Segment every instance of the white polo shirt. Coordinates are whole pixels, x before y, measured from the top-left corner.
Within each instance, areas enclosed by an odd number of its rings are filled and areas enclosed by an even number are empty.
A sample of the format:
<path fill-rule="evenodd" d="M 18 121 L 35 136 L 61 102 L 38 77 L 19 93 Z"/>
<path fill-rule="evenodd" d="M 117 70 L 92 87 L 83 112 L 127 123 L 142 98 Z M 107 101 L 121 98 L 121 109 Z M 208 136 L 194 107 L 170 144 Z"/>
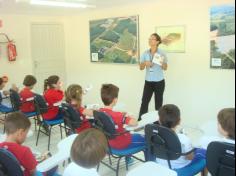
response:
<path fill-rule="evenodd" d="M 93 169 L 87 169 L 80 166 L 73 162 L 72 163 L 71 162 L 65 170 L 63 176 L 99 176 L 96 169 L 95 168 Z"/>

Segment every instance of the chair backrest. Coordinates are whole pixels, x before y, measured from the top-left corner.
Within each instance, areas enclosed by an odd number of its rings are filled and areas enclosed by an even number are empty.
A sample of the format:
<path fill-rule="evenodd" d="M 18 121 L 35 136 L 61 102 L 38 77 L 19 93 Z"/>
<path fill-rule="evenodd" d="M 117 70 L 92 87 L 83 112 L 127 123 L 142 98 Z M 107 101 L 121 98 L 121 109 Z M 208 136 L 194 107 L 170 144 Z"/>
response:
<path fill-rule="evenodd" d="M 61 106 L 63 112 L 65 124 L 67 126 L 71 129 L 73 133 L 76 133 L 76 129 L 80 127 L 82 123 L 82 121 L 80 117 L 81 117 L 81 114 L 73 108 L 70 104 L 66 103 L 62 103 Z"/>
<path fill-rule="evenodd" d="M 2 93 L 0 91 L 0 105 L 2 102 Z"/>
<path fill-rule="evenodd" d="M 177 159 L 181 156 L 182 152 L 181 154 L 182 149 L 181 148 L 181 144 L 177 135 L 176 134 L 176 133 L 169 129 L 159 125 L 154 124 L 150 124 L 146 126 L 145 127 L 145 131 L 146 141 L 148 149 L 148 154 L 156 157 L 161 159 L 170 160 L 175 160 Z"/>
<path fill-rule="evenodd" d="M 114 121 L 113 120 L 107 113 L 98 111 L 94 111 L 94 113 L 95 127 L 96 127 L 103 131 L 108 138 L 110 139 L 114 139 L 117 135 L 117 134 Z"/>
<path fill-rule="evenodd" d="M 212 176 L 235 176 L 235 146 L 236 145 L 227 143 L 221 142 L 214 142 L 210 143 L 207 149 L 207 167 Z"/>
<path fill-rule="evenodd" d="M 35 95 L 35 99 L 34 97 L 35 104 L 35 108 L 37 113 L 39 114 L 43 114 L 47 112 L 48 110 L 48 106 L 46 101 L 42 95 L 36 94 Z"/>
<path fill-rule="evenodd" d="M 7 150 L 3 148 L 0 148 L 0 173 L 4 175 L 2 176 L 23 176 L 23 171 L 22 171 L 19 163 L 13 154 L 11 153 Z"/>
<path fill-rule="evenodd" d="M 17 91 L 13 90 L 14 89 L 10 89 L 10 100 L 14 111 L 19 111 L 20 109 L 21 104 L 21 100 L 20 96 Z"/>

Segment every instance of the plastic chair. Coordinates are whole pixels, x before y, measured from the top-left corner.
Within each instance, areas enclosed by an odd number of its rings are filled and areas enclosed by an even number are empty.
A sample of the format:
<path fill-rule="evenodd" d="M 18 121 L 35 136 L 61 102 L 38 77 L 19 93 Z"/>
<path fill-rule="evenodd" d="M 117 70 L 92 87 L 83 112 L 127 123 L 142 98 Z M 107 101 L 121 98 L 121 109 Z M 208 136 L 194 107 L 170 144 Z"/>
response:
<path fill-rule="evenodd" d="M 212 176 L 235 176 L 235 144 L 231 144 L 222 142 L 213 142 L 208 146 L 207 153 L 207 167 Z"/>
<path fill-rule="evenodd" d="M 155 159 L 151 157 L 153 157 L 162 159 L 167 160 L 170 169 L 172 169 L 171 162 L 169 161 L 173 160 L 176 160 L 182 156 L 186 156 L 190 154 L 196 150 L 197 149 L 193 149 L 193 150 L 186 153 L 182 153 L 181 143 L 180 142 L 178 137 L 175 132 L 167 128 L 154 124 L 145 126 L 146 143 L 147 142 L 148 157 L 149 161 Z M 178 173 L 178 176 L 192 176 L 197 174 L 201 172 L 204 173 L 204 169 L 206 164 L 206 160 L 200 160 L 196 162 L 193 162 L 189 165 L 183 168 L 174 170 Z"/>
<path fill-rule="evenodd" d="M 128 176 L 143 176 L 147 175 L 148 172 L 148 176 L 177 176 L 177 174 L 176 172 L 165 167 L 153 162 L 147 162 L 130 171 L 127 175 Z"/>
<path fill-rule="evenodd" d="M 57 146 L 58 150 L 58 152 L 54 155 L 41 163 L 37 165 L 37 170 L 41 172 L 46 172 L 50 170 L 56 166 L 62 163 L 71 157 L 70 156 L 71 147 L 75 139 L 78 135 L 79 134 L 73 134 L 64 139 L 59 142 Z"/>
<path fill-rule="evenodd" d="M 119 174 L 120 162 L 122 158 L 132 157 L 142 162 L 144 162 L 144 161 L 134 156 L 134 154 L 136 154 L 140 152 L 144 152 L 146 149 L 146 147 L 145 146 L 129 149 L 117 150 L 112 148 L 109 144 L 109 139 L 113 139 L 118 136 L 123 134 L 118 134 L 116 131 L 115 125 L 111 117 L 107 114 L 103 112 L 94 111 L 95 128 L 97 128 L 101 130 L 105 135 L 107 138 L 107 140 L 109 148 L 108 154 L 110 163 L 108 164 L 102 161 L 101 163 L 103 164 L 112 170 L 116 172 L 116 176 L 120 175 Z M 112 166 L 111 157 L 117 159 L 118 159 L 117 165 L 116 168 L 113 168 Z M 128 164 L 126 160 L 126 168 L 128 171 Z"/>
<path fill-rule="evenodd" d="M 23 176 L 23 171 L 21 169 L 20 165 L 18 161 L 12 153 L 7 150 L 3 148 L 0 148 L 0 171 L 1 171 L 0 173 L 4 175 L 5 176 L 5 175 L 10 176 Z"/>
<path fill-rule="evenodd" d="M 61 125 L 64 123 L 64 119 L 62 118 L 63 119 L 49 120 L 45 120 L 43 119 L 39 126 L 36 142 L 36 147 L 38 144 L 40 133 L 42 133 L 48 136 L 48 150 L 50 150 L 51 136 L 51 132 L 53 127 L 58 126 L 60 127 L 60 131 L 61 139 L 63 138 L 62 132 L 62 128 L 66 128 Z M 37 97 L 35 99 L 36 112 L 41 115 L 45 113 L 48 109 L 47 104 L 45 100 L 42 95 L 37 95 Z M 41 130 L 42 127 L 48 127 L 48 131 L 45 131 L 47 132 Z"/>
<path fill-rule="evenodd" d="M 66 128 L 66 131 L 67 135 L 70 134 L 77 134 L 76 129 L 80 127 L 82 123 L 82 120 L 80 118 L 81 114 L 73 108 L 70 104 L 66 103 L 64 103 L 61 105 L 62 111 L 64 116 L 63 116 Z"/>

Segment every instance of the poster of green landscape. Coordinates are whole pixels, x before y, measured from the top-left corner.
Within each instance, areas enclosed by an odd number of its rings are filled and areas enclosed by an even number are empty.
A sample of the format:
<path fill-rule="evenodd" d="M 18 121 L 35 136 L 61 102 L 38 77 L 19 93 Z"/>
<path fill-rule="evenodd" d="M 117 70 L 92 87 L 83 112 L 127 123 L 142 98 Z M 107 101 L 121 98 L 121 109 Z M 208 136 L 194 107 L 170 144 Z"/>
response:
<path fill-rule="evenodd" d="M 109 63 L 137 64 L 139 60 L 139 52 L 138 29 L 138 16 L 131 16 L 127 17 L 110 18 L 90 21 L 90 54 L 92 62 Z"/>
<path fill-rule="evenodd" d="M 220 6 L 216 6 L 211 8 L 211 27 L 210 25 L 211 31 L 211 68 L 228 69 L 235 69 L 235 5 L 224 5 Z"/>

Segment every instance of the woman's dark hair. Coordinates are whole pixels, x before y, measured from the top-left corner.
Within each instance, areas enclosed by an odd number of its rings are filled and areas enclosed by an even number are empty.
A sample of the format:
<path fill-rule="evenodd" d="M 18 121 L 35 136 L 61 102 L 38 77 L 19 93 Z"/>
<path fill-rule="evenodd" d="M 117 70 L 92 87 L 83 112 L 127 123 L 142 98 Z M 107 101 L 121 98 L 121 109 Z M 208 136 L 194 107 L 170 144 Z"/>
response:
<path fill-rule="evenodd" d="M 150 36 L 154 36 L 156 39 L 156 41 L 159 41 L 159 45 L 158 43 L 159 46 L 162 42 L 162 41 L 161 37 L 156 33 L 154 33 Z"/>
<path fill-rule="evenodd" d="M 49 77 L 47 77 L 49 78 L 45 80 L 44 83 L 44 91 L 45 91 L 49 88 L 54 88 L 54 84 L 58 84 L 57 83 L 59 80 L 60 79 L 59 76 L 55 75 Z"/>
<path fill-rule="evenodd" d="M 23 82 L 23 85 L 29 87 L 35 85 L 37 82 L 36 78 L 32 75 L 26 75 Z"/>

